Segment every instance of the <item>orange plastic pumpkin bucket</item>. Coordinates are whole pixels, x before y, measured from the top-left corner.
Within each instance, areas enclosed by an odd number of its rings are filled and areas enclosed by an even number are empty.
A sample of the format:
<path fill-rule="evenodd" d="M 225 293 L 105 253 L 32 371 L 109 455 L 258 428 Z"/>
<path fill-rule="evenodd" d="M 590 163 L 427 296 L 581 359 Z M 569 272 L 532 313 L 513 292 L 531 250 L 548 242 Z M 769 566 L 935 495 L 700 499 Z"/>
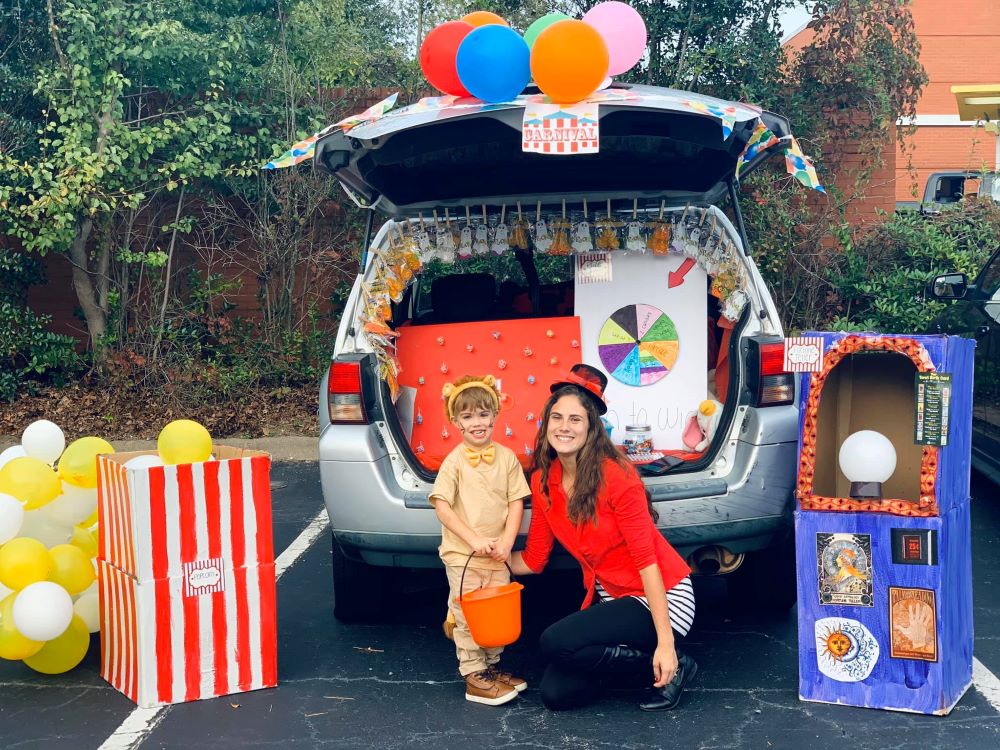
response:
<path fill-rule="evenodd" d="M 459 596 L 455 601 L 460 605 L 473 639 L 480 647 L 489 648 L 505 646 L 515 642 L 519 638 L 521 631 L 521 590 L 525 587 L 520 582 L 513 581 L 501 586 L 483 587 Z M 463 572 L 460 590 L 464 590 L 464 575 L 472 556 L 470 555 Z"/>

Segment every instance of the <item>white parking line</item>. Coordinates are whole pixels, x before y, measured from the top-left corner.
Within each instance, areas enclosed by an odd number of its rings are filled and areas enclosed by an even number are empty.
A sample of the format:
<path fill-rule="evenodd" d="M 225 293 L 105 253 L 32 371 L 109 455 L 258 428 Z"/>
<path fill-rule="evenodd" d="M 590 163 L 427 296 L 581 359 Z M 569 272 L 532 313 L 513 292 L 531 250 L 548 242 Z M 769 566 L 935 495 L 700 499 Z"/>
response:
<path fill-rule="evenodd" d="M 98 750 L 131 750 L 137 747 L 163 719 L 171 705 L 151 708 L 136 708 L 101 746 Z M 275 575 L 277 579 L 301 557 L 321 534 L 327 526 L 328 516 L 324 508 L 278 557 L 275 561 Z"/>
<path fill-rule="evenodd" d="M 999 713 L 1000 711 L 1000 679 L 983 665 L 975 656 L 973 659 L 973 685 Z"/>

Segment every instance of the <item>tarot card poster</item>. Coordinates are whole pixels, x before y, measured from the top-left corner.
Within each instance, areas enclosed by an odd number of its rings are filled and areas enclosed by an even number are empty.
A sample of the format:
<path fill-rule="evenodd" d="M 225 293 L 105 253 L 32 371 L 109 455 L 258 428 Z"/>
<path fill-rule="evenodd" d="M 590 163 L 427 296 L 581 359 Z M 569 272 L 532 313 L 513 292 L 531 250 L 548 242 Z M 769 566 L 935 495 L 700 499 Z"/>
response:
<path fill-rule="evenodd" d="M 871 536 L 867 534 L 829 533 L 816 533 L 816 541 L 818 576 L 819 604 L 873 607 L 873 588 L 871 562 Z"/>
<path fill-rule="evenodd" d="M 935 592 L 930 589 L 889 587 L 890 629 L 890 656 L 894 658 L 933 661 L 937 661 L 937 618 Z"/>

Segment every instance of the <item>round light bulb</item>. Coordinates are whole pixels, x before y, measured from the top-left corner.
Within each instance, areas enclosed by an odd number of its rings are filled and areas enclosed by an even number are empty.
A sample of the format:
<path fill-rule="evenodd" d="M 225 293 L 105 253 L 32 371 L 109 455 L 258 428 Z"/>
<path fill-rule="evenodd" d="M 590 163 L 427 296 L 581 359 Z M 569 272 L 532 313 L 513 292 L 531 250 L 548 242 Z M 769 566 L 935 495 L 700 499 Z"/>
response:
<path fill-rule="evenodd" d="M 896 467 L 896 452 L 890 440 L 880 433 L 872 430 L 862 430 L 852 434 L 845 439 L 839 450 L 839 465 L 846 478 L 853 483 L 884 483 L 892 476 Z"/>

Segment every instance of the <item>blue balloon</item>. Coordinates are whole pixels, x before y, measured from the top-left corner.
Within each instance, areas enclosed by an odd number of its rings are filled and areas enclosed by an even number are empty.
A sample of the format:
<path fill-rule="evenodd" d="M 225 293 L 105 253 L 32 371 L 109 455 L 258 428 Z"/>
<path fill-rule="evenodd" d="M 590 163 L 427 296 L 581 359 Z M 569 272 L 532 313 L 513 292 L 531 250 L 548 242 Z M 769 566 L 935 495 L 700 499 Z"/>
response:
<path fill-rule="evenodd" d="M 490 103 L 509 102 L 522 92 L 530 79 L 530 50 L 523 38 L 509 27 L 498 25 L 485 25 L 475 29 L 466 36 L 458 48 L 456 66 L 461 83 L 473 96 Z"/>

